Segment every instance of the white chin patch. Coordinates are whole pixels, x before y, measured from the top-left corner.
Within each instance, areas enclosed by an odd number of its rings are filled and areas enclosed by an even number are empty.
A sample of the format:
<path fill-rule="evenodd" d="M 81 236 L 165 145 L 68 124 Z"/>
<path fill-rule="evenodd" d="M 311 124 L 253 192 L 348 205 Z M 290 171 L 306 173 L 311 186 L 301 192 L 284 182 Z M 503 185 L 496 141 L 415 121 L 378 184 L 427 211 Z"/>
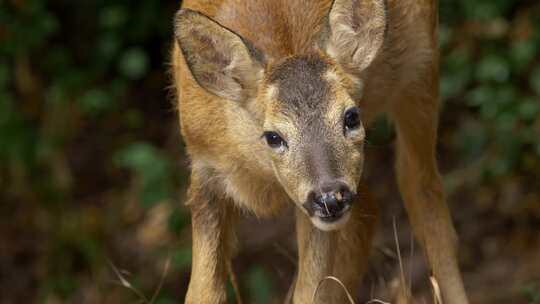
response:
<path fill-rule="evenodd" d="M 351 212 L 347 212 L 347 213 L 337 220 L 332 222 L 327 222 L 323 221 L 318 217 L 315 216 L 310 218 L 314 226 L 323 231 L 333 231 L 338 230 L 345 226 L 345 225 L 348 221 L 351 215 Z"/>

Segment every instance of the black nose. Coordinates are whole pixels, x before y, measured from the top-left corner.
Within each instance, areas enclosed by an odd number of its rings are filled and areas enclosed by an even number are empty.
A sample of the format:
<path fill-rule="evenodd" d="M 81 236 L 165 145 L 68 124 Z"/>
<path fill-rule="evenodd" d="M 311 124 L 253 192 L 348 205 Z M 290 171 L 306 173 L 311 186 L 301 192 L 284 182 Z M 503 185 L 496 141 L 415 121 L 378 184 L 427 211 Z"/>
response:
<path fill-rule="evenodd" d="M 319 189 L 314 190 L 309 193 L 307 201 L 304 205 L 308 212 L 311 216 L 315 215 L 322 219 L 331 220 L 338 218 L 349 209 L 353 198 L 353 194 L 346 185 L 340 182 L 323 183 Z"/>

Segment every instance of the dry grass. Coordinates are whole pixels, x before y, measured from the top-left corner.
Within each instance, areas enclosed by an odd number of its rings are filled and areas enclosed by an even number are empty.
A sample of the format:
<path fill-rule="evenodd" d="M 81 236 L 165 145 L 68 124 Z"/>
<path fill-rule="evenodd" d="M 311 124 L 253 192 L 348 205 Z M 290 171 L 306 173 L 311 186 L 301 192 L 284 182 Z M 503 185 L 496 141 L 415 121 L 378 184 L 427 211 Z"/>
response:
<path fill-rule="evenodd" d="M 241 304 L 243 303 L 239 288 L 238 282 L 235 274 L 232 268 L 232 264 L 230 260 L 227 263 L 227 271 L 229 278 L 229 280 L 232 286 L 237 304 Z"/>
<path fill-rule="evenodd" d="M 126 288 L 133 292 L 139 299 L 138 303 L 152 304 L 156 301 L 159 294 L 163 286 L 166 277 L 170 269 L 171 257 L 169 256 L 166 261 L 164 267 L 162 275 L 158 285 L 151 298 L 147 298 L 143 293 L 132 285 L 126 278 L 119 269 L 115 266 L 113 262 L 109 260 L 108 262 L 112 270 L 113 270 L 119 281 L 117 283 L 125 288 Z"/>
<path fill-rule="evenodd" d="M 443 304 L 442 298 L 438 282 L 437 281 L 434 276 L 430 276 L 430 282 L 432 287 L 433 301 L 434 304 Z"/>
<path fill-rule="evenodd" d="M 151 298 L 146 297 L 143 293 L 132 285 L 126 278 L 122 271 L 117 268 L 112 261 L 108 261 L 111 268 L 115 274 L 118 280 L 117 284 L 133 292 L 139 299 L 138 303 L 153 304 L 156 300 L 161 290 L 170 267 L 171 257 L 168 257 L 165 263 L 162 275 L 159 283 Z M 394 239 L 399 268 L 399 285 L 395 294 L 395 299 L 397 304 L 414 304 L 411 292 L 410 275 L 408 284 L 405 275 L 397 231 L 397 225 L 394 217 L 393 222 Z M 342 288 L 345 293 L 350 304 L 356 304 L 349 290 L 339 278 L 332 276 L 325 276 L 318 284 L 312 296 L 312 304 L 317 300 L 317 295 L 326 281 L 334 281 Z M 433 276 L 430 276 L 430 284 L 432 288 L 433 304 L 443 304 L 442 298 L 438 282 Z M 229 262 L 228 267 L 228 274 L 234 290 L 236 300 L 238 304 L 242 304 L 242 300 L 236 278 Z M 387 302 L 379 299 L 371 299 L 364 304 L 391 304 L 391 302 Z M 290 289 L 288 297 L 292 303 L 292 294 Z M 410 255 L 414 254 L 412 245 Z M 285 303 L 289 303 L 287 300 Z"/>
<path fill-rule="evenodd" d="M 406 279 L 402 256 L 398 237 L 396 220 L 394 217 L 393 222 L 393 229 L 396 255 L 395 255 L 398 261 L 399 269 L 399 283 L 394 293 L 395 303 L 398 304 L 413 304 L 415 302 L 412 296 L 411 281 L 411 271 L 409 271 L 408 279 Z M 349 304 L 356 304 L 349 290 L 340 279 L 334 276 L 327 276 L 320 280 L 312 296 L 312 303 L 315 303 L 317 299 L 317 295 L 326 281 L 334 281 L 342 288 L 347 297 Z M 430 278 L 430 283 L 432 287 L 433 303 L 436 304 L 443 304 L 442 298 L 438 282 L 432 275 Z M 374 298 L 366 302 L 365 304 L 391 304 L 391 302 L 387 302 L 379 299 Z M 292 296 L 294 288 L 294 281 L 287 295 L 285 303 L 292 303 Z M 410 256 L 414 256 L 414 241 L 411 236 L 411 247 Z"/>
<path fill-rule="evenodd" d="M 369 301 L 365 303 L 368 304 L 374 303 L 383 304 L 391 304 L 390 302 L 386 302 L 378 299 L 371 299 L 373 300 L 369 300 Z"/>
<path fill-rule="evenodd" d="M 331 280 L 338 283 L 343 289 L 346 294 L 348 299 L 351 304 L 355 304 L 355 302 L 349 291 L 343 283 L 337 278 L 333 276 L 326 276 L 326 277 L 319 281 L 319 282 L 313 294 L 312 299 L 312 303 L 315 303 L 316 297 L 323 283 L 328 280 Z"/>

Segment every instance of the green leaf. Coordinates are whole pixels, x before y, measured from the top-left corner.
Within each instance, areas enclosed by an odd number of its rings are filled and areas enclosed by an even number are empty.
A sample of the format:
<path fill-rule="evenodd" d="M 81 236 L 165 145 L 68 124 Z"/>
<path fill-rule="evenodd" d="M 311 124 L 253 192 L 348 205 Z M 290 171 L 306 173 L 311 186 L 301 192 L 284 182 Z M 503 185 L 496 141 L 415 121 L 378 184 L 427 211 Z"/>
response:
<path fill-rule="evenodd" d="M 499 108 L 498 104 L 494 101 L 490 102 L 486 102 L 481 105 L 480 112 L 482 118 L 488 120 L 494 119 L 497 115 L 499 112 Z"/>
<path fill-rule="evenodd" d="M 494 102 L 494 89 L 490 86 L 486 85 L 482 85 L 478 87 L 471 90 L 466 96 L 466 103 L 471 106 L 479 107 L 486 103 L 493 102 Z"/>
<path fill-rule="evenodd" d="M 99 19 L 101 26 L 108 28 L 117 28 L 123 25 L 127 22 L 128 18 L 128 13 L 125 7 L 119 6 L 113 6 L 111 7 L 107 7 L 102 10 Z"/>
<path fill-rule="evenodd" d="M 537 66 L 533 71 L 531 74 L 529 82 L 531 87 L 537 95 L 540 95 L 540 66 Z"/>
<path fill-rule="evenodd" d="M 139 194 L 140 200 L 142 207 L 149 209 L 157 204 L 162 202 L 167 199 L 171 198 L 171 189 L 167 181 L 158 181 L 154 182 L 148 183 L 143 183 L 142 189 Z"/>
<path fill-rule="evenodd" d="M 510 9 L 513 3 L 512 1 L 502 0 L 478 0 L 474 1 L 466 0 L 462 0 L 461 2 L 463 6 L 466 17 L 473 20 L 480 19 L 484 21 L 501 17 Z"/>
<path fill-rule="evenodd" d="M 177 302 L 173 296 L 167 295 L 159 295 L 156 301 L 155 300 L 155 304 L 176 304 Z"/>
<path fill-rule="evenodd" d="M 120 61 L 120 70 L 123 75 L 129 78 L 133 79 L 137 79 L 143 76 L 147 71 L 149 67 L 149 60 L 146 54 L 142 49 L 138 48 L 132 48 L 125 52 Z"/>
<path fill-rule="evenodd" d="M 465 48 L 455 50 L 446 56 L 443 65 L 443 73 L 440 84 L 441 94 L 443 98 L 450 98 L 456 96 L 465 90 L 472 80 L 471 60 L 469 50 Z"/>
<path fill-rule="evenodd" d="M 172 257 L 172 264 L 175 269 L 180 269 L 178 270 L 189 268 L 191 264 L 192 260 L 192 252 L 190 247 L 186 246 L 186 247 L 179 248 L 179 249 L 175 251 Z"/>
<path fill-rule="evenodd" d="M 140 183 L 140 189 L 139 193 L 141 202 L 144 207 L 150 207 L 164 200 L 172 197 L 171 171 L 172 167 L 169 161 L 156 148 L 149 144 L 145 143 L 134 143 L 117 152 L 113 160 L 117 166 L 133 170 Z"/>
<path fill-rule="evenodd" d="M 513 68 L 519 71 L 527 67 L 531 63 L 534 58 L 536 54 L 536 46 L 532 40 L 527 40 L 523 41 L 519 41 L 513 44 L 510 50 L 510 56 L 513 64 Z"/>
<path fill-rule="evenodd" d="M 185 210 L 177 207 L 175 207 L 169 218 L 168 223 L 169 230 L 174 233 L 176 234 L 181 232 L 189 223 L 189 217 Z"/>
<path fill-rule="evenodd" d="M 88 91 L 78 100 L 81 105 L 83 110 L 84 111 L 90 114 L 97 114 L 111 108 L 114 100 L 107 92 L 101 89 L 94 88 Z"/>
<path fill-rule="evenodd" d="M 540 113 L 540 100 L 538 100 L 538 98 L 531 97 L 527 97 L 529 98 L 526 98 L 520 103 L 519 108 L 519 117 L 525 121 L 530 122 L 534 121 L 539 117 Z"/>
<path fill-rule="evenodd" d="M 500 56 L 494 55 L 490 55 L 481 59 L 476 70 L 476 79 L 482 82 L 487 82 L 491 81 L 501 83 L 505 82 L 509 79 L 510 75 L 510 69 L 508 63 L 505 59 Z"/>
<path fill-rule="evenodd" d="M 119 51 L 121 47 L 121 39 L 115 34 L 112 33 L 108 34 L 104 34 L 101 38 L 98 44 L 98 50 L 102 58 L 108 62 L 113 59 Z"/>
<path fill-rule="evenodd" d="M 262 267 L 256 267 L 251 269 L 248 275 L 248 283 L 247 281 L 248 288 L 252 297 L 252 303 L 257 303 L 261 304 L 270 303 L 271 299 L 272 299 L 273 289 L 272 283 L 269 276 Z"/>
<path fill-rule="evenodd" d="M 6 63 L 2 62 L 0 62 L 0 90 L 7 86 L 8 83 L 10 79 L 10 71 L 9 67 Z"/>
<path fill-rule="evenodd" d="M 442 49 L 446 48 L 451 40 L 453 33 L 453 31 L 451 27 L 443 25 L 441 25 L 439 29 L 439 44 Z"/>
<path fill-rule="evenodd" d="M 117 166 L 131 169 L 139 171 L 144 171 L 145 167 L 151 166 L 152 162 L 157 158 L 157 150 L 151 145 L 147 143 L 133 143 L 124 148 L 116 154 L 114 160 Z"/>
<path fill-rule="evenodd" d="M 518 119 L 514 113 L 504 113 L 497 117 L 495 127 L 496 125 L 497 134 L 512 133 L 510 132 L 514 129 L 517 119 Z"/>
<path fill-rule="evenodd" d="M 454 143 L 459 149 L 461 153 L 465 158 L 467 160 L 472 161 L 483 155 L 485 153 L 485 149 L 488 143 L 489 133 L 486 126 L 477 120 L 470 119 L 464 122 L 461 127 L 456 133 L 454 139 Z"/>
<path fill-rule="evenodd" d="M 503 158 L 499 158 L 494 161 L 490 162 L 488 166 L 488 172 L 493 176 L 498 177 L 506 175 L 509 171 L 511 167 L 511 163 L 507 159 Z"/>

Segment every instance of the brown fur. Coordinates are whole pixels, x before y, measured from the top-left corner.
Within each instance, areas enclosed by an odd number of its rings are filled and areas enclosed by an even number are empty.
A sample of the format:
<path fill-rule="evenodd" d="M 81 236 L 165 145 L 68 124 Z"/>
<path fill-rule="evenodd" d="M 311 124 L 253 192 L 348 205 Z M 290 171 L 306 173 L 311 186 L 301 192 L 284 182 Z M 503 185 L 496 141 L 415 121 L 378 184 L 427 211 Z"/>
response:
<path fill-rule="evenodd" d="M 181 129 L 192 164 L 189 206 L 192 211 L 193 239 L 193 268 L 186 303 L 225 303 L 226 270 L 234 248 L 234 206 L 261 216 L 277 215 L 288 204 L 297 204 L 297 230 L 299 250 L 299 272 L 293 296 L 294 303 L 311 303 L 311 296 L 319 280 L 328 275 L 338 276 L 350 289 L 358 283 L 366 263 L 376 219 L 376 208 L 359 185 L 363 159 L 364 127 L 343 137 L 342 115 L 347 108 L 356 105 L 362 110 L 362 125 L 369 125 L 379 113 L 387 113 L 395 121 L 398 135 L 397 169 L 399 186 L 416 236 L 424 247 L 435 277 L 439 283 L 446 304 L 468 303 L 456 260 L 456 237 L 446 203 L 434 155 L 438 117 L 438 94 L 437 1 L 430 0 L 334 0 L 307 1 L 300 0 L 184 0 L 183 10 L 176 18 L 176 41 L 172 55 L 174 82 L 177 92 Z M 302 206 L 309 192 L 323 179 L 340 178 L 355 192 L 364 194 L 356 198 L 350 221 L 339 231 L 325 232 L 312 226 Z M 270 150 L 260 135 L 267 130 L 279 130 L 288 143 L 288 152 Z M 318 303 L 343 303 L 339 289 L 328 288 L 319 296 Z"/>

